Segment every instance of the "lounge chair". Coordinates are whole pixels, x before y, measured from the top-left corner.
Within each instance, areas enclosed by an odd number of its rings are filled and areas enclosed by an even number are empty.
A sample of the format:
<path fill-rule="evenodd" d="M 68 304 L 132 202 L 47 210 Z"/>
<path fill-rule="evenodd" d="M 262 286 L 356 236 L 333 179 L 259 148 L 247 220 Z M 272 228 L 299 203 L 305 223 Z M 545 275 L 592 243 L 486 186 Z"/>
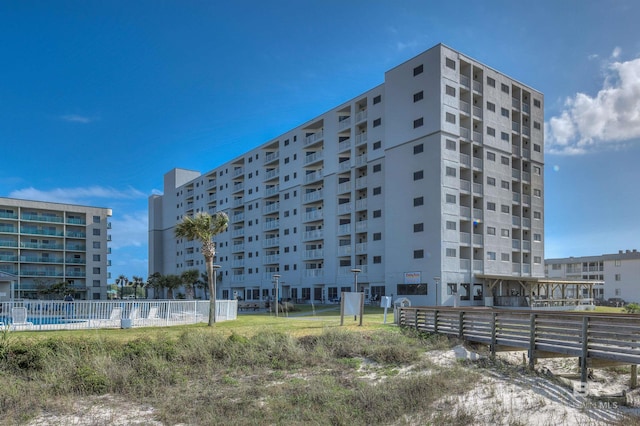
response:
<path fill-rule="evenodd" d="M 30 328 L 33 326 L 33 322 L 27 321 L 27 309 L 24 307 L 13 307 L 12 310 L 12 328 L 15 329 L 18 327 L 23 327 Z"/>
<path fill-rule="evenodd" d="M 166 320 L 158 316 L 158 308 L 159 307 L 155 306 L 150 307 L 146 318 L 134 318 L 134 326 L 147 326 L 160 325 L 165 324 Z"/>
<path fill-rule="evenodd" d="M 121 307 L 114 307 L 111 312 L 109 319 L 97 319 L 93 320 L 92 325 L 99 328 L 106 327 L 120 327 L 121 323 L 122 309 Z"/>

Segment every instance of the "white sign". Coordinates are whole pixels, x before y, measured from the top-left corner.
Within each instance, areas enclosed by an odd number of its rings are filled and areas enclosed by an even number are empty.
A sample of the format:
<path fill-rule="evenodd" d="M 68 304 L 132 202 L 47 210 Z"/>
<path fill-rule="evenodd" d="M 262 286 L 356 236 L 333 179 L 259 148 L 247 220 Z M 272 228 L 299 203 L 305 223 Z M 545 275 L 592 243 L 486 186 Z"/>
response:
<path fill-rule="evenodd" d="M 421 272 L 405 272 L 404 275 L 404 284 L 420 284 L 421 282 Z"/>
<path fill-rule="evenodd" d="M 380 307 L 386 308 L 390 308 L 391 306 L 392 298 L 389 296 L 382 296 L 381 299 L 380 303 Z"/>

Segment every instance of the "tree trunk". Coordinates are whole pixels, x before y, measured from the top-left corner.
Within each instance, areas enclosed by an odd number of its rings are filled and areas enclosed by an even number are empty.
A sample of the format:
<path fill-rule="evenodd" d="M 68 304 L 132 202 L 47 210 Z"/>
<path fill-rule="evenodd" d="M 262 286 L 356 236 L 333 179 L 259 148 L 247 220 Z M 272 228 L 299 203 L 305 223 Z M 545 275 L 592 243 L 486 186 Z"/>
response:
<path fill-rule="evenodd" d="M 208 278 L 209 291 L 211 296 L 210 300 L 209 317 L 208 325 L 213 326 L 216 322 L 216 289 L 214 284 L 214 280 L 213 273 L 214 273 L 213 266 L 213 257 L 207 257 L 205 260 Z"/>

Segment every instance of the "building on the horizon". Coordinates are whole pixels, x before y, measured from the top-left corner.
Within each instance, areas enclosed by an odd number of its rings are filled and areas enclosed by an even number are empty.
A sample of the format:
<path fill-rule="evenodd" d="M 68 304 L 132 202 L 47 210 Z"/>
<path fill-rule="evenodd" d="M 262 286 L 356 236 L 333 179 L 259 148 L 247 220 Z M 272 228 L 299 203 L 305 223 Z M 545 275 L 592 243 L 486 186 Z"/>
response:
<path fill-rule="evenodd" d="M 575 280 L 591 280 L 600 281 L 604 283 L 598 290 L 594 297 L 601 300 L 615 299 L 627 302 L 640 302 L 640 252 L 634 250 L 621 250 L 617 253 L 600 255 L 549 259 L 545 259 L 545 271 L 547 277 L 556 279 Z"/>
<path fill-rule="evenodd" d="M 352 289 L 357 278 L 358 290 L 376 298 L 380 296 L 406 297 L 416 304 L 453 305 L 457 296 L 461 305 L 483 305 L 486 297 L 511 287 L 519 289 L 523 278 L 531 280 L 544 276 L 543 94 L 451 48 L 439 44 L 385 73 L 384 83 L 205 173 L 182 169 L 170 170 L 164 177 L 164 193 L 149 198 L 149 273 L 178 274 L 187 269 L 205 270 L 199 242 L 175 239 L 174 227 L 184 216 L 204 212 L 227 211 L 231 220 L 227 231 L 215 238 L 218 253 L 215 262 L 221 266 L 218 297 L 263 300 L 274 295 L 274 275 L 279 275 L 279 295 L 302 302 L 331 300 Z"/>
<path fill-rule="evenodd" d="M 108 257 L 109 251 L 108 247 L 111 209 L 76 205 L 6 198 L 0 198 L 0 301 L 55 297 L 48 292 L 52 285 L 66 282 L 74 299 L 107 299 Z"/>

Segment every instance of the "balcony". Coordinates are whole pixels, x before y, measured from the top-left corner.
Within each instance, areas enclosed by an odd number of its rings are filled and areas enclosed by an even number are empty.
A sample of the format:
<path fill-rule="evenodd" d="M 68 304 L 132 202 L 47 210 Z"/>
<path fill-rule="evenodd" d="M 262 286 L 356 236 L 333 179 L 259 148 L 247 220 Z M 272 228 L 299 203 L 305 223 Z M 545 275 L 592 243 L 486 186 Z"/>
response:
<path fill-rule="evenodd" d="M 62 230 L 52 229 L 45 229 L 29 227 L 22 227 L 20 231 L 23 234 L 43 235 L 52 236 L 63 236 L 64 234 Z M 7 231 L 3 231 L 0 227 L 0 232 L 7 232 Z M 14 231 L 8 231 L 10 232 L 16 232 Z"/>
<path fill-rule="evenodd" d="M 459 107 L 460 111 L 461 111 L 467 115 L 470 115 L 471 109 L 471 107 L 469 103 L 465 101 L 460 100 L 459 105 Z"/>
<path fill-rule="evenodd" d="M 355 117 L 355 122 L 357 123 L 367 119 L 367 110 L 363 110 L 363 111 L 358 112 Z"/>
<path fill-rule="evenodd" d="M 264 207 L 263 205 L 263 214 L 269 214 L 280 211 L 279 210 L 279 202 L 275 202 L 275 203 L 265 205 Z"/>
<path fill-rule="evenodd" d="M 237 213 L 232 216 L 232 222 L 239 222 L 244 221 L 244 217 L 245 217 L 244 213 Z"/>
<path fill-rule="evenodd" d="M 2 212 L 0 212 L 0 218 L 7 219 L 17 219 L 18 217 L 18 215 L 14 213 Z"/>
<path fill-rule="evenodd" d="M 314 250 L 307 250 L 303 252 L 303 260 L 307 260 L 322 259 L 324 258 L 324 250 L 322 249 L 316 249 Z"/>
<path fill-rule="evenodd" d="M 245 274 L 234 274 L 232 275 L 231 276 L 231 282 L 236 283 L 241 283 L 245 281 Z"/>
<path fill-rule="evenodd" d="M 46 256 L 48 257 L 38 256 L 20 256 L 20 262 L 31 263 L 64 263 L 64 259 L 61 257 L 52 257 Z"/>
<path fill-rule="evenodd" d="M 244 203 L 244 201 L 242 197 L 238 197 L 240 198 L 234 198 L 232 203 L 232 207 L 241 207 Z"/>
<path fill-rule="evenodd" d="M 346 160 L 339 163 L 339 171 L 342 172 L 351 169 L 351 164 L 350 160 Z"/>
<path fill-rule="evenodd" d="M 482 143 L 483 141 L 482 133 L 480 132 L 474 131 L 473 134 L 473 141 L 478 143 Z"/>
<path fill-rule="evenodd" d="M 345 224 L 339 225 L 338 230 L 338 235 L 350 235 L 351 233 L 351 224 L 349 223 L 347 224 Z"/>
<path fill-rule="evenodd" d="M 366 210 L 368 206 L 367 198 L 363 198 L 363 199 L 356 200 L 355 206 L 356 204 L 356 211 Z"/>
<path fill-rule="evenodd" d="M 273 254 L 269 255 L 263 256 L 263 264 L 278 264 L 280 260 L 280 255 L 278 254 Z"/>
<path fill-rule="evenodd" d="M 306 166 L 323 160 L 323 153 L 321 152 L 315 152 L 305 156 L 304 159 L 303 164 Z"/>
<path fill-rule="evenodd" d="M 459 130 L 460 134 L 460 137 L 466 140 L 470 140 L 471 139 L 470 134 L 471 136 L 471 131 L 469 128 L 463 127 L 461 126 Z"/>
<path fill-rule="evenodd" d="M 347 150 L 351 148 L 351 139 L 347 139 L 338 143 L 338 152 L 341 152 Z"/>
<path fill-rule="evenodd" d="M 279 238 L 275 237 L 276 238 L 268 238 L 263 240 L 263 248 L 268 248 L 275 247 L 279 246 L 280 242 L 279 243 Z"/>
<path fill-rule="evenodd" d="M 69 238 L 77 238 L 82 239 L 86 238 L 86 234 L 85 232 L 73 231 L 67 231 L 66 236 Z"/>
<path fill-rule="evenodd" d="M 339 117 L 338 128 L 338 130 L 343 130 L 351 126 L 352 122 L 351 117 L 349 116 L 341 116 L 343 117 Z"/>
<path fill-rule="evenodd" d="M 304 219 L 302 219 L 306 222 L 322 220 L 323 218 L 323 210 L 314 210 L 312 211 L 306 212 L 304 215 Z"/>
<path fill-rule="evenodd" d="M 234 259 L 232 262 L 231 267 L 234 268 L 243 268 L 245 264 L 245 260 L 243 259 Z"/>
<path fill-rule="evenodd" d="M 275 152 L 266 153 L 264 161 L 264 165 L 266 165 L 270 163 L 279 159 L 279 151 L 275 151 Z"/>
<path fill-rule="evenodd" d="M 482 108 L 475 106 L 473 108 L 473 116 L 477 118 L 482 119 L 483 115 Z"/>
<path fill-rule="evenodd" d="M 475 80 L 473 82 L 473 89 L 475 92 L 482 93 L 483 91 L 482 82 Z"/>
<path fill-rule="evenodd" d="M 460 85 L 464 86 L 462 87 L 470 88 L 470 79 L 469 77 L 464 75 L 460 75 Z"/>
<path fill-rule="evenodd" d="M 358 189 L 366 188 L 367 186 L 367 178 L 366 176 L 362 176 L 364 177 L 357 178 L 355 182 L 355 188 Z"/>
<path fill-rule="evenodd" d="M 324 269 L 322 268 L 317 268 L 315 269 L 305 269 L 304 272 L 304 276 L 305 278 L 322 277 L 324 276 Z"/>
<path fill-rule="evenodd" d="M 239 238 L 244 236 L 245 234 L 245 230 L 244 228 L 240 228 L 238 229 L 234 229 L 232 232 L 232 238 Z"/>
<path fill-rule="evenodd" d="M 314 143 L 318 142 L 323 139 L 324 134 L 323 130 L 319 130 L 321 131 L 317 132 L 305 137 L 303 145 L 306 147 L 307 146 L 313 145 Z"/>
<path fill-rule="evenodd" d="M 358 146 L 362 144 L 367 142 L 368 137 L 366 132 L 362 132 L 364 133 L 357 134 L 355 138 L 355 142 L 356 146 Z"/>
<path fill-rule="evenodd" d="M 244 242 L 239 244 L 233 244 L 232 247 L 232 253 L 244 252 L 245 248 Z"/>
<path fill-rule="evenodd" d="M 264 222 L 263 226 L 263 230 L 266 231 L 274 230 L 279 228 L 279 220 L 272 220 Z"/>
<path fill-rule="evenodd" d="M 359 233 L 366 232 L 368 227 L 368 221 L 366 220 L 361 220 L 363 221 L 356 222 L 356 233 Z"/>
<path fill-rule="evenodd" d="M 264 192 L 264 196 L 267 197 L 271 197 L 278 194 L 280 191 L 280 185 L 273 185 L 266 188 L 265 188 Z"/>
<path fill-rule="evenodd" d="M 324 233 L 322 229 L 314 229 L 316 230 L 307 231 L 303 233 L 303 240 L 307 241 L 310 240 L 319 240 L 323 239 L 323 237 Z"/>
<path fill-rule="evenodd" d="M 351 203 L 344 203 L 338 205 L 338 215 L 340 215 L 349 214 L 353 209 L 353 207 Z"/>
<path fill-rule="evenodd" d="M 363 254 L 367 252 L 367 243 L 357 243 L 355 249 L 356 254 Z"/>
<path fill-rule="evenodd" d="M 357 155 L 355 163 L 356 167 L 359 167 L 367 164 L 367 155 L 365 154 L 363 154 L 358 156 Z"/>
<path fill-rule="evenodd" d="M 337 193 L 340 194 L 347 193 L 351 191 L 352 187 L 351 181 L 347 181 L 339 184 L 338 185 Z"/>
<path fill-rule="evenodd" d="M 46 222 L 51 223 L 63 223 L 63 218 L 55 215 L 50 215 L 30 214 L 21 214 L 21 220 L 26 221 Z"/>
<path fill-rule="evenodd" d="M 321 169 L 314 172 L 305 175 L 304 180 L 304 184 L 309 184 L 317 181 L 323 179 L 323 172 Z"/>
<path fill-rule="evenodd" d="M 322 200 L 323 196 L 323 191 L 321 190 L 318 190 L 310 192 L 304 194 L 303 197 L 303 202 L 306 203 L 314 202 L 320 200 Z"/>
<path fill-rule="evenodd" d="M 469 168 L 471 167 L 471 159 L 470 155 L 462 153 L 460 153 L 460 160 L 459 160 L 461 164 Z"/>
<path fill-rule="evenodd" d="M 18 242 L 13 240 L 0 240 L 0 247 L 18 247 Z"/>
<path fill-rule="evenodd" d="M 238 177 L 244 174 L 244 167 L 237 167 L 233 170 L 232 174 L 232 178 Z"/>
<path fill-rule="evenodd" d="M 338 249 L 338 256 L 350 256 L 352 252 L 352 248 L 351 245 L 346 245 L 342 246 L 339 246 Z"/>
<path fill-rule="evenodd" d="M 240 183 L 236 183 L 233 185 L 233 189 L 232 191 L 233 193 L 243 191 L 245 186 L 243 182 L 238 182 Z"/>
<path fill-rule="evenodd" d="M 274 179 L 276 179 L 279 175 L 279 168 L 276 168 L 269 170 L 265 173 L 265 177 L 264 180 L 267 181 Z"/>

